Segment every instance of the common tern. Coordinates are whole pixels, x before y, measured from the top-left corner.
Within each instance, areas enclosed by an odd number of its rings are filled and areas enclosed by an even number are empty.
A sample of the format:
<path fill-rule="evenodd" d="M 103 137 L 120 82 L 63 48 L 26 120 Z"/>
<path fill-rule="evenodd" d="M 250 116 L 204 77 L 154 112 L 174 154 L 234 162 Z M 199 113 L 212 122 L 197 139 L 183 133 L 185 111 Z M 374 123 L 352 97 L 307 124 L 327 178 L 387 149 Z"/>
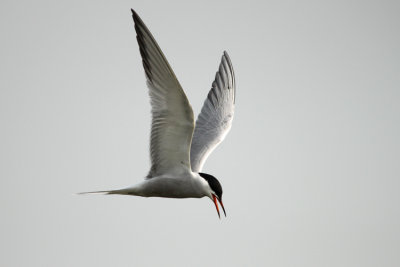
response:
<path fill-rule="evenodd" d="M 145 180 L 133 186 L 124 189 L 89 192 L 84 193 L 98 193 L 128 195 L 147 197 L 182 198 L 196 198 L 209 197 L 215 205 L 219 218 L 220 214 L 217 202 L 219 202 L 226 217 L 225 209 L 222 200 L 223 191 L 220 183 L 214 176 L 202 172 L 203 166 L 210 153 L 222 142 L 231 128 L 234 114 L 235 96 L 235 80 L 233 67 L 228 54 L 224 51 L 220 64 L 211 88 L 195 124 L 192 108 L 181 86 L 167 60 L 154 38 L 138 14 L 132 9 L 132 14 L 145 73 L 151 102 L 152 114 L 152 119 L 150 145 L 151 168 Z"/>

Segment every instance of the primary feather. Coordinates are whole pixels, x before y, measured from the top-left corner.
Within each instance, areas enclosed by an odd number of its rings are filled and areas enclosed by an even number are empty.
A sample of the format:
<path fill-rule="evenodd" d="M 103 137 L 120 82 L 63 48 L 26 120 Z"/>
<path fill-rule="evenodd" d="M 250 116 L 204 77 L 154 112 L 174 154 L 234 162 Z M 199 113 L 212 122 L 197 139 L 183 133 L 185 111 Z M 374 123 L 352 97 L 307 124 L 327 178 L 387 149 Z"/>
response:
<path fill-rule="evenodd" d="M 216 74 L 214 82 L 212 84 L 212 88 L 209 93 L 196 122 L 191 148 L 191 167 L 193 172 L 201 172 L 204 164 L 210 154 L 224 139 L 231 127 L 234 114 L 235 92 L 235 79 L 233 67 L 227 52 L 225 51 L 222 57 L 218 72 Z"/>
<path fill-rule="evenodd" d="M 194 127 L 193 111 L 185 94 L 181 86 L 169 64 L 152 35 L 136 12 L 132 10 L 138 42 L 147 80 L 152 109 L 151 141 L 150 144 L 151 168 L 147 178 L 151 178 L 159 175 L 172 174 L 178 174 L 191 171 L 190 160 L 190 148 Z"/>

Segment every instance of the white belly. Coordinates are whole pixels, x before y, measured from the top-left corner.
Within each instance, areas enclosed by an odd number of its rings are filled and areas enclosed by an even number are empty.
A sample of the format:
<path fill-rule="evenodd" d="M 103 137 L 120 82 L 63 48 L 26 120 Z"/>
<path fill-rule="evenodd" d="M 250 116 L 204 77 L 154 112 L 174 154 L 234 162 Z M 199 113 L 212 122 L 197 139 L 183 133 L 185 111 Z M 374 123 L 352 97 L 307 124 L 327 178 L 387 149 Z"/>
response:
<path fill-rule="evenodd" d="M 190 177 L 178 178 L 169 178 L 163 177 L 161 178 L 155 177 L 150 179 L 146 180 L 131 188 L 132 195 L 137 195 L 147 197 L 154 197 L 177 198 L 200 198 L 206 196 L 207 192 L 206 188 L 207 184 L 204 179 L 195 177 L 195 178 Z"/>

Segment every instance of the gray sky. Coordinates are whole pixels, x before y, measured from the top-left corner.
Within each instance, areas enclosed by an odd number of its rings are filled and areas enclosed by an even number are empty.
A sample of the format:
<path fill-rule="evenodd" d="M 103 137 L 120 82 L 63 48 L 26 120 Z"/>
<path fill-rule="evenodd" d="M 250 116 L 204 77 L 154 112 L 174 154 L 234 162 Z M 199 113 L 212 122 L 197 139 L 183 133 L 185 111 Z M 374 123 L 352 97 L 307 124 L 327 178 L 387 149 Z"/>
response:
<path fill-rule="evenodd" d="M 6 1 L 0 3 L 1 62 L 0 67 L 0 205 L 1 209 L 0 236 L 0 266 L 288 266 L 400 266 L 400 163 L 400 74 L 400 3 L 395 1 L 199 1 L 195 3 L 172 1 Z M 173 68 L 197 114 L 209 90 L 223 51 L 228 50 L 235 69 L 237 85 L 236 113 L 232 130 L 226 140 L 209 158 L 203 170 L 220 179 L 224 190 L 224 201 L 228 217 L 219 220 L 212 202 L 207 198 L 182 200 L 115 196 L 76 196 L 75 192 L 119 188 L 138 183 L 149 169 L 149 147 L 150 108 L 144 76 L 129 8 L 135 8 L 155 36 Z"/>

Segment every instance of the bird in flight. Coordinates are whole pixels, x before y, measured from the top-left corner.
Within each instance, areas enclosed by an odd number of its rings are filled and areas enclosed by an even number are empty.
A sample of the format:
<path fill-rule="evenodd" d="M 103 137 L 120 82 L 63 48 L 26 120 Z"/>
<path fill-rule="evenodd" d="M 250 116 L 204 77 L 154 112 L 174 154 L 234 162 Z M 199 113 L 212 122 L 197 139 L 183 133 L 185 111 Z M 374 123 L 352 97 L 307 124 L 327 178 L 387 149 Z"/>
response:
<path fill-rule="evenodd" d="M 151 168 L 145 180 L 133 186 L 117 190 L 89 192 L 84 193 L 98 193 L 128 195 L 147 197 L 182 198 L 196 198 L 209 197 L 215 205 L 219 218 L 220 216 L 217 200 L 227 216 L 222 200 L 223 191 L 220 183 L 214 176 L 202 172 L 203 166 L 210 153 L 222 142 L 231 128 L 234 113 L 235 97 L 235 80 L 233 67 L 227 52 L 224 52 L 216 75 L 198 118 L 195 124 L 192 108 L 181 86 L 167 60 L 154 38 L 138 14 L 132 9 L 132 13 L 140 51 L 147 81 L 151 103 L 152 122 L 150 144 Z"/>

